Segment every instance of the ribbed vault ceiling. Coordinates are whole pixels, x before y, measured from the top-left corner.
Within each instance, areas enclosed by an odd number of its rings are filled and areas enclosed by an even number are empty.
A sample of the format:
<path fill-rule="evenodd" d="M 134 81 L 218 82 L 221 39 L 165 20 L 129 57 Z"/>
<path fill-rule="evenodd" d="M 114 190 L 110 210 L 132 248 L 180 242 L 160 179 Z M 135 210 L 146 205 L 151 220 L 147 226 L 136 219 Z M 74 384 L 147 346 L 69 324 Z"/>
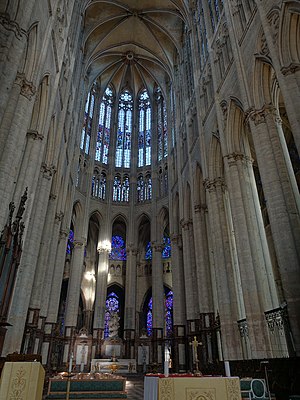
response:
<path fill-rule="evenodd" d="M 166 81 L 172 79 L 174 62 L 177 51 L 181 46 L 183 26 L 186 22 L 186 6 L 184 0 L 138 0 L 108 1 L 101 0 L 89 2 L 85 10 L 84 21 L 85 25 L 84 36 L 84 49 L 89 76 L 94 79 L 100 75 L 102 88 L 111 82 L 118 93 L 126 87 L 137 93 L 141 87 L 146 87 L 151 94 L 155 82 L 164 90 Z"/>

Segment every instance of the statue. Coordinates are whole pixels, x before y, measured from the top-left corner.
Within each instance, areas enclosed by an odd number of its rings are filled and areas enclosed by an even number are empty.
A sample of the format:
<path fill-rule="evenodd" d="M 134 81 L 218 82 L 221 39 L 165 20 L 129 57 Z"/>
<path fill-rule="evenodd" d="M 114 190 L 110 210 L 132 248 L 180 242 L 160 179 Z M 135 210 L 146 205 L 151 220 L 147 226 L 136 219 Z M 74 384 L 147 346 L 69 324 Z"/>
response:
<path fill-rule="evenodd" d="M 113 339 L 118 338 L 118 332 L 120 324 L 119 323 L 120 318 L 116 312 L 110 314 L 110 319 L 108 323 L 109 331 L 109 338 Z"/>

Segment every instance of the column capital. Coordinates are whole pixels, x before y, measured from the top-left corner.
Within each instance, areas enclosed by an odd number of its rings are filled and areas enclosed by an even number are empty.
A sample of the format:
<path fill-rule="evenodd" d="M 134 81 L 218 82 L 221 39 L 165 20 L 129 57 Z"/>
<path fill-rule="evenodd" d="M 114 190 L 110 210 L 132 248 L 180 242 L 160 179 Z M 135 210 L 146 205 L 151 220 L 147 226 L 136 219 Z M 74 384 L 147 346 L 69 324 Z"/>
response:
<path fill-rule="evenodd" d="M 62 220 L 64 216 L 64 213 L 61 211 L 55 214 L 55 219 L 54 223 L 57 224 L 59 224 Z"/>
<path fill-rule="evenodd" d="M 25 78 L 25 74 L 18 72 L 16 76 L 15 82 L 19 87 L 20 85 L 20 94 L 25 97 L 29 100 L 34 96 L 36 92 L 36 88 L 33 84 L 33 83 L 29 81 Z"/>
<path fill-rule="evenodd" d="M 192 219 L 188 219 L 188 220 L 181 219 L 180 222 L 181 227 L 185 230 L 188 230 L 193 224 L 193 223 Z"/>
<path fill-rule="evenodd" d="M 253 159 L 245 155 L 245 154 L 233 152 L 234 153 L 229 154 L 223 157 L 227 159 L 228 163 L 229 166 L 236 165 L 238 161 L 241 161 L 245 163 L 250 163 L 252 166 L 253 162 Z"/>
<path fill-rule="evenodd" d="M 98 254 L 103 254 L 107 253 L 107 256 L 110 252 L 112 250 L 106 247 L 98 247 L 97 250 Z"/>
<path fill-rule="evenodd" d="M 162 252 L 163 248 L 163 245 L 160 243 L 155 242 L 157 241 L 152 241 L 151 244 L 153 250 L 157 252 Z"/>
<path fill-rule="evenodd" d="M 171 241 L 172 245 L 177 245 L 179 248 L 182 247 L 182 235 L 180 234 L 173 234 L 175 235 L 171 235 Z"/>
<path fill-rule="evenodd" d="M 78 248 L 79 249 L 84 247 L 85 245 L 85 241 L 75 240 L 74 240 L 73 244 L 74 248 Z"/>
<path fill-rule="evenodd" d="M 265 104 L 261 109 L 257 109 L 251 108 L 246 112 L 246 122 L 250 121 L 249 120 L 249 119 L 253 121 L 256 126 L 266 122 L 266 118 L 268 115 L 272 115 L 277 121 L 278 116 L 278 112 L 276 108 L 273 104 Z"/>
<path fill-rule="evenodd" d="M 210 192 L 212 192 L 216 190 L 219 186 L 223 191 L 225 187 L 225 185 L 226 187 L 224 178 L 220 177 L 216 177 L 218 178 L 210 179 L 208 178 L 204 180 L 203 184 L 206 190 Z"/>
<path fill-rule="evenodd" d="M 53 165 L 48 166 L 47 164 L 43 163 L 41 167 L 41 171 L 44 178 L 48 180 L 50 180 L 53 175 L 55 174 L 56 170 L 55 166 Z"/>
<path fill-rule="evenodd" d="M 59 234 L 59 238 L 63 240 L 64 240 L 68 237 L 69 233 L 67 230 L 62 230 L 64 229 L 60 230 Z"/>
<path fill-rule="evenodd" d="M 26 135 L 30 138 L 34 140 L 38 140 L 36 139 L 43 140 L 44 138 L 44 136 L 37 131 L 35 130 L 28 130 Z"/>
<path fill-rule="evenodd" d="M 194 206 L 194 209 L 195 213 L 200 213 L 201 211 L 206 212 L 207 212 L 207 205 L 205 204 L 198 204 Z"/>

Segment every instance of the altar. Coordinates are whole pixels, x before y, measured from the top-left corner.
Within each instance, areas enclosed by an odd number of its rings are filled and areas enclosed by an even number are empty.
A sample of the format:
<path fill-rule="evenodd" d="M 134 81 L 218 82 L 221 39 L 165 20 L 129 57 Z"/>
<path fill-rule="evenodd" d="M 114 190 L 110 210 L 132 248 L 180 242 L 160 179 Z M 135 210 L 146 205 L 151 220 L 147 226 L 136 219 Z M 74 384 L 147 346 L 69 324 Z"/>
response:
<path fill-rule="evenodd" d="M 116 372 L 120 374 L 136 373 L 136 360 L 134 359 L 114 359 L 116 360 L 110 359 L 92 359 L 91 364 L 91 372 Z"/>
<path fill-rule="evenodd" d="M 173 374 L 168 377 L 161 375 L 146 375 L 144 379 L 144 400 L 196 400 L 200 399 L 207 400 L 237 400 L 241 399 L 240 381 L 238 377 L 217 377 L 195 376 L 190 374 L 180 375 Z"/>

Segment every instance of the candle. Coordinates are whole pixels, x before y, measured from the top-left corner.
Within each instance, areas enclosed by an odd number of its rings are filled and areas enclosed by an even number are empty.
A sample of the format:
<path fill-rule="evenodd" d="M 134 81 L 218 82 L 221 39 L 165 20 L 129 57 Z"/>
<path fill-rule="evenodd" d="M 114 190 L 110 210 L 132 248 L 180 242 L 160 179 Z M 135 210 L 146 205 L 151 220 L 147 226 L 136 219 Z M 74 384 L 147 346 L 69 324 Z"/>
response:
<path fill-rule="evenodd" d="M 72 369 L 73 355 L 73 351 L 70 356 L 69 367 L 69 373 L 71 373 Z"/>
<path fill-rule="evenodd" d="M 230 377 L 231 376 L 230 369 L 229 361 L 224 361 L 225 371 L 225 373 L 226 377 Z"/>

